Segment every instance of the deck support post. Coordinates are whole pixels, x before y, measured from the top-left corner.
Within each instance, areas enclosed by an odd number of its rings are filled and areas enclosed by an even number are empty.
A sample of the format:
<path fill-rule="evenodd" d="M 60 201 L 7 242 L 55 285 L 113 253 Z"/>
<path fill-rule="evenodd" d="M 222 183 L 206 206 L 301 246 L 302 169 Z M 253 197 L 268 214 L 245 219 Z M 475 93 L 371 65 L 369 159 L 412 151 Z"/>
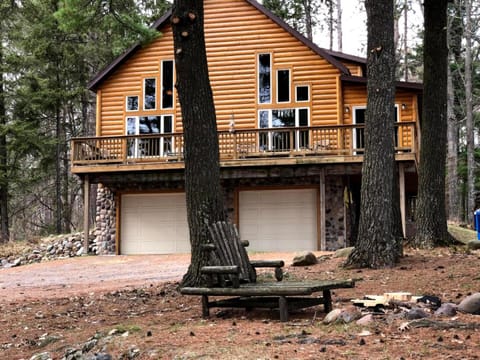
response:
<path fill-rule="evenodd" d="M 84 242 L 84 246 L 83 252 L 84 254 L 88 254 L 89 246 L 89 219 L 90 197 L 90 185 L 89 176 L 85 174 L 84 181 L 84 207 L 83 220 Z"/>
<path fill-rule="evenodd" d="M 279 296 L 278 302 L 279 304 L 280 321 L 283 322 L 287 322 L 288 320 L 288 302 L 286 297 L 284 296 Z"/>
<path fill-rule="evenodd" d="M 208 296 L 206 295 L 202 295 L 202 317 L 204 318 L 208 318 L 209 316 L 209 309 Z"/>
<path fill-rule="evenodd" d="M 319 225 L 320 235 L 319 233 L 320 241 L 320 250 L 325 251 L 327 246 L 326 245 L 326 214 L 325 207 L 326 209 L 325 198 L 326 191 L 325 178 L 325 170 L 323 167 L 320 171 L 319 180 Z"/>
<path fill-rule="evenodd" d="M 324 309 L 326 314 L 328 314 L 331 310 L 332 312 L 332 300 L 331 293 L 329 289 L 323 291 Z"/>
<path fill-rule="evenodd" d="M 401 218 L 403 234 L 404 238 L 406 238 L 406 202 L 405 181 L 405 169 L 404 164 L 400 163 L 399 164 L 399 186 L 400 202 L 400 206 Z"/>

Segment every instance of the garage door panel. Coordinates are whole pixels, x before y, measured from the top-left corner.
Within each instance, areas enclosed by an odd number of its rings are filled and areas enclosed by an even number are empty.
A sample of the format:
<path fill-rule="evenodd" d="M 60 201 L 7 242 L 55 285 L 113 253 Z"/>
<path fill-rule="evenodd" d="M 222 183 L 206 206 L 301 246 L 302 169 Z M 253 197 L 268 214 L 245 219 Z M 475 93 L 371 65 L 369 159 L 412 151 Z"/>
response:
<path fill-rule="evenodd" d="M 286 189 L 284 190 L 267 190 L 245 191 L 240 192 L 239 201 L 240 206 L 239 213 L 241 238 L 249 240 L 251 250 L 262 251 L 288 251 L 317 250 L 317 189 Z"/>
<path fill-rule="evenodd" d="M 175 193 L 173 194 L 130 194 L 122 196 L 121 225 L 121 250 L 122 254 L 156 254 L 182 252 L 190 252 L 190 247 L 188 233 L 188 227 L 186 214 L 185 193 Z"/>

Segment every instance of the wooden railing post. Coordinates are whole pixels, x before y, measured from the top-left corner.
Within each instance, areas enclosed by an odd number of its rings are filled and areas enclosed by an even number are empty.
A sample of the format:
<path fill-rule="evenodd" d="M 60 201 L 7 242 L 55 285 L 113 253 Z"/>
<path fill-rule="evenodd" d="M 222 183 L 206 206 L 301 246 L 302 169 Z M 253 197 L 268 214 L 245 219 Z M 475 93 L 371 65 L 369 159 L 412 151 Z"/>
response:
<path fill-rule="evenodd" d="M 232 134 L 233 140 L 233 159 L 237 160 L 238 158 L 237 140 L 237 136 L 235 130 L 233 130 L 229 132 Z"/>
<path fill-rule="evenodd" d="M 289 132 L 289 151 L 291 158 L 294 154 L 295 148 L 295 143 L 294 138 L 295 140 L 295 134 L 296 130 L 294 129 L 290 129 Z"/>

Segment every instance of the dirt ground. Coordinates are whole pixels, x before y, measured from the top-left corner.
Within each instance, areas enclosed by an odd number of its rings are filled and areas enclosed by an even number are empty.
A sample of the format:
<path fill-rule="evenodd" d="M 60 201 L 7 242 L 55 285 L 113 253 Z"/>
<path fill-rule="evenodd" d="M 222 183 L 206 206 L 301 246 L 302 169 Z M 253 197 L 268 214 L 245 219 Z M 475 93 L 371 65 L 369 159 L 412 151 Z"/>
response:
<path fill-rule="evenodd" d="M 176 289 L 179 281 L 188 264 L 188 256 L 182 255 L 144 257 L 92 257 L 64 260 L 0 270 L 0 359 L 30 359 L 34 354 L 47 353 L 54 359 L 60 359 L 75 349 L 94 360 L 96 354 L 110 354 L 113 359 L 386 359 L 478 359 L 480 355 L 480 331 L 474 328 L 480 323 L 480 315 L 457 314 L 454 318 L 434 318 L 451 328 L 414 327 L 402 332 L 398 327 L 406 320 L 392 316 L 392 311 L 374 313 L 374 322 L 364 327 L 354 323 L 325 325 L 322 321 L 325 315 L 321 306 L 306 309 L 292 314 L 288 323 L 280 323 L 278 311 L 212 309 L 210 318 L 202 320 L 200 296 L 181 296 Z M 410 292 L 415 295 L 436 295 L 444 302 L 457 303 L 470 293 L 480 291 L 480 252 L 467 252 L 459 248 L 422 251 L 408 249 L 400 264 L 393 269 L 373 270 L 347 270 L 340 267 L 342 259 L 326 257 L 317 265 L 305 267 L 286 266 L 287 279 L 332 279 L 353 278 L 358 280 L 355 288 L 333 291 L 334 308 L 347 307 L 351 300 L 368 294 L 381 295 L 386 292 Z M 294 254 L 254 254 L 253 258 L 282 258 L 289 264 Z"/>

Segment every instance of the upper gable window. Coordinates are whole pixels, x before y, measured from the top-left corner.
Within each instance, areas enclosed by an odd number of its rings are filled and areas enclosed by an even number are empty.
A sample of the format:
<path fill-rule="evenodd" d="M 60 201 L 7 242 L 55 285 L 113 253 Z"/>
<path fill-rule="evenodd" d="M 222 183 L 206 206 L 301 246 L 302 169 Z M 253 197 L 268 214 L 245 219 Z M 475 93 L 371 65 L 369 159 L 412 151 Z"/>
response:
<path fill-rule="evenodd" d="M 156 109 L 156 79 L 154 78 L 147 78 L 145 79 L 144 80 L 144 110 L 152 110 Z"/>
<path fill-rule="evenodd" d="M 162 101 L 161 105 L 162 109 L 169 109 L 173 108 L 173 95 L 174 87 L 173 80 L 174 82 L 173 67 L 173 60 L 163 60 L 161 69 L 162 73 Z"/>
<path fill-rule="evenodd" d="M 307 85 L 298 85 L 300 86 L 296 86 L 296 101 L 299 102 L 306 102 L 310 100 L 310 95 L 309 86 Z"/>
<path fill-rule="evenodd" d="M 277 102 L 290 102 L 290 70 L 277 70 Z"/>
<path fill-rule="evenodd" d="M 139 109 L 139 107 L 138 96 L 127 96 L 126 101 L 126 110 L 129 111 L 138 111 Z"/>
<path fill-rule="evenodd" d="M 263 53 L 258 55 L 258 102 L 262 104 L 265 103 L 271 103 L 271 53 Z"/>

